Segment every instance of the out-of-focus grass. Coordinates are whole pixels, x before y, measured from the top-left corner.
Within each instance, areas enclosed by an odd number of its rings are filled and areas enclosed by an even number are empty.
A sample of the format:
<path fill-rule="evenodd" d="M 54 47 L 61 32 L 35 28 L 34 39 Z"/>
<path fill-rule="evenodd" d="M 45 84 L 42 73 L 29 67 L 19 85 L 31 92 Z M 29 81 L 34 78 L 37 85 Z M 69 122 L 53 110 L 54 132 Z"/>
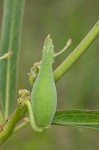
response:
<path fill-rule="evenodd" d="M 99 1 L 97 0 L 92 1 L 86 0 L 61 0 L 63 1 L 57 0 L 41 0 L 43 1 L 35 0 L 27 0 L 26 3 L 23 28 L 22 35 L 21 50 L 20 57 L 18 89 L 23 88 L 31 89 L 31 86 L 29 85 L 27 72 L 29 72 L 29 69 L 35 61 L 40 61 L 41 57 L 42 48 L 45 37 L 50 33 L 52 38 L 54 42 L 55 48 L 56 51 L 60 50 L 65 44 L 66 41 L 70 36 L 73 40 L 72 46 L 63 54 L 59 57 L 55 59 L 54 68 L 62 62 L 65 58 L 75 47 L 83 38 L 89 31 L 98 19 L 99 9 Z M 99 49 L 98 38 L 89 49 L 77 62 L 57 83 L 58 99 L 58 110 L 67 109 L 77 108 L 78 109 L 82 108 L 87 109 L 99 109 L 99 70 L 98 72 L 99 57 L 98 53 Z M 12 136 L 2 147 L 3 150 L 9 150 L 13 149 L 15 150 L 19 149 L 29 150 L 33 149 L 38 150 L 61 150 L 59 149 L 66 150 L 91 150 L 98 149 L 99 145 L 98 138 L 99 140 L 99 131 L 88 129 L 78 129 L 66 127 L 53 127 L 52 125 L 52 130 L 44 133 L 40 134 L 34 132 L 29 128 L 24 129 L 24 130 L 17 134 Z M 0 20 L 2 15 L 2 0 L 0 2 Z"/>

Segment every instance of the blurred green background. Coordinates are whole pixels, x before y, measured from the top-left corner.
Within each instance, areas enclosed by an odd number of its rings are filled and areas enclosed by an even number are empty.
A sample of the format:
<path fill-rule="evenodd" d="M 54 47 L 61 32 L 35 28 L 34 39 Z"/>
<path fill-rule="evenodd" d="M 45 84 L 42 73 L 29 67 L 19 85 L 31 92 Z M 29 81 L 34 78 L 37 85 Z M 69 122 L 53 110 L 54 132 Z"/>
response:
<path fill-rule="evenodd" d="M 29 72 L 30 68 L 35 61 L 39 61 L 41 58 L 42 47 L 46 36 L 50 33 L 53 40 L 56 52 L 60 50 L 65 44 L 67 39 L 70 37 L 73 39 L 72 46 L 66 52 L 55 59 L 54 69 L 62 62 L 84 37 L 98 20 L 99 10 L 99 0 L 40 0 L 26 0 L 25 11 L 22 29 L 22 34 L 21 47 L 19 67 L 18 89 L 25 88 L 31 90 L 31 86 L 29 85 L 27 72 Z M 89 49 L 61 79 L 57 83 L 58 102 L 58 106 L 57 110 L 72 109 L 99 109 L 99 71 L 98 67 L 99 61 L 99 39 L 97 39 L 92 45 Z M 84 150 L 99 150 L 99 131 L 96 130 L 79 128 L 79 129 L 71 127 L 53 126 L 51 130 L 43 133 L 35 133 L 29 126 L 18 133 L 9 138 L 0 149 L 1 150 L 22 150 L 20 149 L 29 150 Z M 1 29 L 1 24 L 3 9 L 3 0 L 0 0 L 0 27 Z"/>

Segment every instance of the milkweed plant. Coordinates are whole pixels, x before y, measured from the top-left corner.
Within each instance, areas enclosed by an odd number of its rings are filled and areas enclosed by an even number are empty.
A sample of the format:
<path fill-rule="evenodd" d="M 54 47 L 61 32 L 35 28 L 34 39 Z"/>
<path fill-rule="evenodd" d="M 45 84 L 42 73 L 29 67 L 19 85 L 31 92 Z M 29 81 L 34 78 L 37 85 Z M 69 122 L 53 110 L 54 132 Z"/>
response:
<path fill-rule="evenodd" d="M 56 83 L 64 74 L 80 57 L 99 36 L 99 20 L 97 22 L 85 37 L 80 43 L 62 63 L 53 71 L 53 66 L 54 58 L 57 57 L 67 49 L 71 44 L 72 40 L 68 38 L 66 45 L 62 50 L 55 54 L 53 42 L 50 35 L 47 36 L 44 43 L 42 52 L 41 61 L 34 64 L 30 69 L 30 73 L 28 73 L 29 77 L 29 81 L 31 85 L 31 92 L 26 89 L 19 89 L 18 94 L 19 92 L 19 96 L 16 100 L 16 93 L 17 93 L 16 89 L 17 81 L 18 63 L 18 59 L 20 48 L 20 34 L 21 30 L 24 11 L 25 0 L 4 0 L 4 7 L 2 23 L 0 43 L 0 107 L 0 144 L 7 140 L 11 135 L 19 131 L 24 128 L 29 124 L 31 125 L 31 129 L 35 130 L 37 132 L 45 132 L 51 128 L 51 125 L 60 125 L 69 126 L 73 125 L 75 127 L 94 128 L 98 130 L 99 128 L 99 110 L 69 110 L 57 111 L 57 96 Z M 17 100 L 17 105 L 14 111 L 13 105 Z M 21 119 L 21 124 L 20 122 Z"/>

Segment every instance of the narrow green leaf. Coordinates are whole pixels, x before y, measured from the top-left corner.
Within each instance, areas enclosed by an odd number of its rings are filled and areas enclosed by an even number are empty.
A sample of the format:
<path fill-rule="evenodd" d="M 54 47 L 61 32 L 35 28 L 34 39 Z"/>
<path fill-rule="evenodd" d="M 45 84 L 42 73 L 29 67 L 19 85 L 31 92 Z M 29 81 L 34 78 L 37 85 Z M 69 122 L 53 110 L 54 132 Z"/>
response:
<path fill-rule="evenodd" d="M 12 111 L 13 107 L 13 102 L 15 99 L 16 87 L 17 73 L 17 69 L 19 50 L 20 32 L 22 17 L 24 5 L 25 0 L 5 0 L 4 3 L 4 10 L 2 24 L 0 49 L 0 56 L 1 56 L 9 51 L 9 50 L 13 52 L 13 54 L 10 58 L 6 59 L 0 61 L 0 102 L 2 111 L 5 118 L 7 118 L 9 113 Z"/>
<path fill-rule="evenodd" d="M 60 125 L 71 126 L 83 127 L 90 128 L 95 128 L 99 129 L 99 111 L 97 110 L 65 110 L 67 111 L 62 111 L 56 112 L 56 113 L 53 120 L 52 124 Z"/>

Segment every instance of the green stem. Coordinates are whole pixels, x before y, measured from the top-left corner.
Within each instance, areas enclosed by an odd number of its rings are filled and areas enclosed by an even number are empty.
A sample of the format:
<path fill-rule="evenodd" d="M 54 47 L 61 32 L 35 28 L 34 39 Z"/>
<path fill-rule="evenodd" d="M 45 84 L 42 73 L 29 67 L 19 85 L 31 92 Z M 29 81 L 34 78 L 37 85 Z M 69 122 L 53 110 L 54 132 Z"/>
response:
<path fill-rule="evenodd" d="M 35 131 L 39 132 L 43 132 L 45 130 L 43 128 L 38 126 L 36 123 L 33 111 L 31 103 L 28 99 L 25 103 L 27 107 L 29 115 L 30 122 L 31 126 Z"/>
<path fill-rule="evenodd" d="M 68 41 L 66 43 L 65 47 L 61 50 L 53 55 L 53 57 L 57 57 L 58 56 L 67 50 L 68 48 L 71 44 L 72 43 L 72 39 L 68 39 Z"/>
<path fill-rule="evenodd" d="M 19 106 L 18 106 L 16 110 L 8 120 L 8 121 L 5 126 L 3 130 L 0 134 L 0 144 L 2 144 L 12 133 L 19 118 L 19 116 L 23 109 Z"/>
<path fill-rule="evenodd" d="M 76 62 L 79 58 L 88 48 L 94 41 L 99 35 L 99 21 L 98 21 L 91 30 L 81 42 L 74 50 L 62 63 L 54 72 L 54 77 L 56 81 L 62 76 L 63 76 L 64 73 Z"/>

